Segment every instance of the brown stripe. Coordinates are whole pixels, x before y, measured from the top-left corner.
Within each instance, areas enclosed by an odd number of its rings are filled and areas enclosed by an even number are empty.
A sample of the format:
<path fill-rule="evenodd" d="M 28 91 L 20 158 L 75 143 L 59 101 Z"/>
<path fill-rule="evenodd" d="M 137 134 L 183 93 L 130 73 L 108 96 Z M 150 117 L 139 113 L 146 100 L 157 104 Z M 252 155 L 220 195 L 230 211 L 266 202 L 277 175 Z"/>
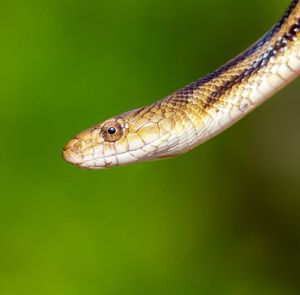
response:
<path fill-rule="evenodd" d="M 201 91 L 201 87 L 215 79 L 246 60 L 255 54 L 256 54 L 275 36 L 288 20 L 290 16 L 294 11 L 300 0 L 293 0 L 284 15 L 274 27 L 257 42 L 244 52 L 223 66 L 212 73 L 192 83 L 177 91 L 172 95 L 169 96 L 169 100 L 175 101 L 180 100 L 187 101 L 191 96 L 192 98 L 195 91 Z M 226 81 L 209 95 L 204 105 L 204 108 L 208 108 L 217 102 L 222 95 L 223 95 L 235 85 L 236 85 L 247 79 L 261 68 L 267 65 L 270 59 L 278 54 L 281 49 L 287 46 L 288 42 L 293 40 L 294 36 L 298 33 L 300 26 L 300 19 L 294 24 L 292 25 L 288 32 L 280 38 L 271 46 L 266 50 L 262 51 L 261 55 L 252 64 L 230 80 Z"/>
<path fill-rule="evenodd" d="M 260 69 L 266 66 L 272 57 L 274 57 L 290 43 L 288 42 L 292 42 L 300 30 L 300 17 L 296 23 L 292 25 L 286 33 L 276 41 L 273 45 L 268 48 L 266 52 L 262 52 L 259 58 L 254 62 L 247 68 L 238 75 L 237 75 L 230 80 L 229 81 L 225 81 L 223 85 L 219 86 L 218 89 L 210 94 L 204 106 L 205 109 L 209 108 L 217 102 L 218 102 L 219 98 L 223 95 L 234 86 L 246 80 Z M 279 23 L 281 24 L 280 26 L 276 25 L 276 32 L 282 26 L 292 12 L 296 5 L 299 1 L 297 0 L 292 3 L 289 8 L 287 12 Z M 267 41 L 263 38 L 262 38 L 264 45 Z M 271 36 L 275 35 L 274 34 L 274 30 L 273 28 Z M 263 42 L 261 40 L 257 43 Z"/>

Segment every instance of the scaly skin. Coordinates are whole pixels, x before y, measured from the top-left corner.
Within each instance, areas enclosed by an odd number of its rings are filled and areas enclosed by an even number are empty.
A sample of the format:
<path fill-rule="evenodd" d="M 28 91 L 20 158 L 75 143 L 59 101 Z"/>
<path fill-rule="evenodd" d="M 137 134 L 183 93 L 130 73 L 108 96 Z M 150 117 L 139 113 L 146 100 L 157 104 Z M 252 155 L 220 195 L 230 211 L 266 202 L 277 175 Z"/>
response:
<path fill-rule="evenodd" d="M 122 165 L 135 162 L 173 157 L 188 151 L 204 142 L 229 127 L 283 87 L 300 74 L 300 0 L 294 0 L 281 20 L 261 39 L 246 51 L 213 73 L 189 85 L 160 101 L 146 107 L 130 111 L 112 118 L 82 132 L 65 145 L 63 153 L 65 160 L 79 167 L 91 169 L 99 169 Z"/>

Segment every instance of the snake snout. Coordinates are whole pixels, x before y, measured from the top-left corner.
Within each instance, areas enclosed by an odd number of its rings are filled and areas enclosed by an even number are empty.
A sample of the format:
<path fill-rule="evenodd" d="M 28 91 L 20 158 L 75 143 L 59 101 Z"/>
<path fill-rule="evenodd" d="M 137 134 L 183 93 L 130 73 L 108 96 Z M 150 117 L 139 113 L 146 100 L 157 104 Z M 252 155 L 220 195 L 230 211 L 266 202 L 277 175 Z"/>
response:
<path fill-rule="evenodd" d="M 82 163 L 84 161 L 83 148 L 83 142 L 75 138 L 71 140 L 64 146 L 63 152 L 63 156 L 66 161 L 72 164 L 76 164 L 75 165 Z"/>

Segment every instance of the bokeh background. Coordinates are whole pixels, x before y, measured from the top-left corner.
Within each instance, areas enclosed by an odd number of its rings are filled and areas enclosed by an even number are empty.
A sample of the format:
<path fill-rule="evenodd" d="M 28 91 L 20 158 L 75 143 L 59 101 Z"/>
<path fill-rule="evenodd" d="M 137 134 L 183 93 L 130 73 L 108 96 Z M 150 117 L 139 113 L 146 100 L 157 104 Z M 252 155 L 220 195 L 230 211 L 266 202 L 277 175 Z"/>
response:
<path fill-rule="evenodd" d="M 289 4 L 289 0 L 248 1 L 226 0 L 201 1 L 197 0 L 123 0 L 105 1 L 63 0 L 41 1 L 2 1 L 0 12 L 1 115 L 0 176 L 0 295 L 7 295 L 99 295 L 172 294 L 239 295 L 256 294 L 289 295 L 300 294 L 300 154 L 300 80 L 293 83 L 233 127 L 204 145 L 178 158 L 157 162 L 144 163 L 102 171 L 80 170 L 64 162 L 61 156 L 62 145 L 79 131 L 113 115 L 148 104 L 165 96 L 188 83 L 210 72 L 247 47 L 275 23 Z"/>

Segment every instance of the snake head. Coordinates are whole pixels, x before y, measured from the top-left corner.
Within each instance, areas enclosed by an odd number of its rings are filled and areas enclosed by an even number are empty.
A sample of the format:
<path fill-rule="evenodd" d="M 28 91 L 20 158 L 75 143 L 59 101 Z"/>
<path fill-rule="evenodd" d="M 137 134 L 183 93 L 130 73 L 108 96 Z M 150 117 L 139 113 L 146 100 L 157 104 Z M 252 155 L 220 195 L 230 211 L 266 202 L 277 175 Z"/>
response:
<path fill-rule="evenodd" d="M 166 116 L 166 112 L 162 112 L 156 105 L 131 111 L 105 121 L 80 133 L 67 143 L 64 148 L 63 153 L 64 159 L 68 162 L 82 168 L 93 169 L 100 169 L 112 167 L 140 161 L 171 157 L 172 151 L 172 145 L 168 144 L 168 140 L 172 135 L 172 131 L 174 130 L 175 122 L 171 116 Z"/>

